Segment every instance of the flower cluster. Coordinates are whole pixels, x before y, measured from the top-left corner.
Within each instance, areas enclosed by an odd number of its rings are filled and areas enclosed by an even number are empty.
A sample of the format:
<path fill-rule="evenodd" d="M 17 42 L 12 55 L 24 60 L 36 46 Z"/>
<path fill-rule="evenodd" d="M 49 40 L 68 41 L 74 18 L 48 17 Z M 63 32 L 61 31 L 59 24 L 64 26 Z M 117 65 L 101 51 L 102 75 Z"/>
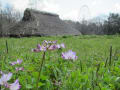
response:
<path fill-rule="evenodd" d="M 17 61 L 16 61 L 9 63 L 13 66 L 17 64 L 21 64 L 23 61 L 24 60 L 17 59 Z M 22 67 L 16 67 L 16 71 L 24 71 L 24 68 Z"/>
<path fill-rule="evenodd" d="M 18 67 L 20 68 L 16 68 L 16 71 L 24 71 L 24 68 L 22 67 Z"/>
<path fill-rule="evenodd" d="M 60 44 L 57 44 L 57 47 L 58 49 L 65 48 L 65 47 L 64 43 Z"/>
<path fill-rule="evenodd" d="M 37 47 L 38 48 L 32 49 L 33 52 L 37 52 L 50 50 L 54 50 L 62 48 L 66 48 L 65 47 L 64 43 L 60 44 L 57 44 L 57 41 L 45 41 L 47 40 L 43 41 L 42 45 L 38 44 Z"/>
<path fill-rule="evenodd" d="M 13 74 L 11 73 L 6 74 L 1 71 L 0 72 L 1 76 L 0 81 L 0 85 L 4 86 L 5 88 L 9 88 L 11 90 L 19 90 L 21 85 L 19 84 L 19 80 L 17 78 L 17 81 L 16 79 L 14 83 L 10 84 L 8 82 L 11 78 Z M 10 65 L 13 66 L 17 64 L 20 65 L 23 61 L 24 60 L 17 59 L 17 61 L 11 62 Z M 19 67 L 17 68 L 16 66 L 16 71 L 18 71 L 22 70 L 23 72 L 24 68 L 23 67 Z"/>
<path fill-rule="evenodd" d="M 76 53 L 71 50 L 67 51 L 69 52 L 62 53 L 62 58 L 68 60 L 73 60 L 73 61 L 77 60 L 77 58 Z"/>
<path fill-rule="evenodd" d="M 23 60 L 18 59 L 17 61 L 11 62 L 12 67 L 13 66 L 17 64 L 21 64 Z"/>
<path fill-rule="evenodd" d="M 34 52 L 38 52 L 42 51 L 53 50 L 65 48 L 65 47 L 64 43 L 58 44 L 57 45 L 57 41 L 48 41 L 44 40 L 41 46 L 39 43 L 37 46 L 37 48 L 31 50 Z M 70 50 L 67 52 L 62 53 L 61 57 L 66 60 L 73 60 L 73 61 L 77 60 L 77 58 L 76 53 L 71 50 Z"/>
<path fill-rule="evenodd" d="M 1 72 L 0 70 L 0 74 L 3 74 L 2 70 Z"/>
<path fill-rule="evenodd" d="M 8 82 L 11 78 L 12 77 L 12 73 L 4 74 L 2 71 L 2 75 L 0 79 L 0 85 L 4 86 L 5 88 L 9 88 L 11 90 L 19 90 L 21 86 L 19 83 L 19 82 L 18 78 L 14 83 L 10 84 Z"/>

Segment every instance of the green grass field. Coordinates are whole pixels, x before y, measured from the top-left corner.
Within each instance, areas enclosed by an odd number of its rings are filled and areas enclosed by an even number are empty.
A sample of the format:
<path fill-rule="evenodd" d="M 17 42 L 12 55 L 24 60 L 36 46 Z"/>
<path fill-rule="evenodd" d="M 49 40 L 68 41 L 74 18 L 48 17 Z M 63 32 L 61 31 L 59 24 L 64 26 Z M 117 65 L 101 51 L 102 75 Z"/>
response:
<path fill-rule="evenodd" d="M 66 47 L 66 48 L 59 51 L 60 50 L 50 51 L 46 52 L 46 56 L 45 59 L 40 76 L 40 79 L 38 83 L 38 90 L 120 90 L 120 36 L 98 36 L 92 35 L 94 36 L 85 35 L 87 36 L 71 36 L 45 37 L 41 37 L 19 38 L 0 38 L 0 70 L 6 73 L 10 72 L 14 73 L 10 81 L 9 79 L 9 83 L 13 83 L 18 78 L 21 86 L 21 90 L 37 90 L 36 84 L 38 80 L 39 72 L 40 64 L 41 66 L 43 52 L 36 53 L 31 51 L 34 48 L 36 48 L 36 45 L 40 43 L 40 44 L 45 40 L 57 40 L 59 44 L 64 43 Z M 77 53 L 78 58 L 75 62 L 68 60 L 68 61 L 61 58 L 61 52 L 65 52 L 69 50 L 71 50 Z M 12 61 L 16 61 L 17 59 L 21 59 L 23 60 L 22 64 L 13 66 L 9 65 Z M 15 68 L 17 67 L 24 67 L 24 71 L 20 71 L 16 72 Z M 8 47 L 8 52 L 7 54 L 6 47 L 6 41 L 7 39 Z M 110 47 L 112 47 L 111 51 L 110 52 Z M 2 89 L 5 86 L 1 86 Z M 111 59 L 111 64 L 110 62 Z"/>

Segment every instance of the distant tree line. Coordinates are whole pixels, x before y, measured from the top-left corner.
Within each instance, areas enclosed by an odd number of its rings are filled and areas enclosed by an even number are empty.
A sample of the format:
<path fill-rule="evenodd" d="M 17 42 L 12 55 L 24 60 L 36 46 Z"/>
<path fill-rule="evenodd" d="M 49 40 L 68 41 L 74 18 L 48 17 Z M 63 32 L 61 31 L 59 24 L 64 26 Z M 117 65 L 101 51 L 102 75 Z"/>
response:
<path fill-rule="evenodd" d="M 20 12 L 19 12 L 15 10 L 11 7 L 12 8 L 1 9 L 0 7 L 0 36 L 7 36 L 9 33 L 9 31 L 8 31 L 10 27 L 14 26 L 19 20 L 20 20 L 21 16 Z"/>
<path fill-rule="evenodd" d="M 91 21 L 87 22 L 89 21 L 76 22 L 69 20 L 65 20 L 65 22 L 74 28 L 78 30 L 84 35 L 96 34 L 99 35 L 104 34 L 111 35 L 116 34 L 120 34 L 120 15 L 116 13 L 111 13 L 107 19 L 108 20 L 106 20 L 102 22 L 93 22 Z"/>
<path fill-rule="evenodd" d="M 104 29 L 103 30 L 105 34 L 110 34 L 108 35 L 115 34 L 120 34 L 120 15 L 118 14 L 111 13 L 108 18 L 109 19 L 105 21 L 104 24 Z"/>

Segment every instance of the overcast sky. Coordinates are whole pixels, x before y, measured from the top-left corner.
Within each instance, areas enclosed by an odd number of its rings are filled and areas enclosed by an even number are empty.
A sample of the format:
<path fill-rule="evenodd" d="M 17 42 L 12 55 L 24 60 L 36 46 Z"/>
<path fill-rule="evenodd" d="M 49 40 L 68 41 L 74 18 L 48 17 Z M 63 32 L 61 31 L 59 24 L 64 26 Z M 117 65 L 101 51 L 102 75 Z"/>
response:
<path fill-rule="evenodd" d="M 110 15 L 108 14 L 113 12 L 116 13 L 120 13 L 120 0 L 38 0 L 37 4 L 34 4 L 36 5 L 31 7 L 38 7 L 37 8 L 37 9 L 50 12 L 56 13 L 60 15 L 60 18 L 65 19 L 77 20 L 83 18 L 87 19 L 102 15 Z M 37 0 L 0 0 L 2 7 L 9 7 L 11 6 L 15 8 L 17 10 L 22 11 L 26 10 L 24 9 L 31 6 L 32 1 L 36 1 Z M 29 2 L 31 1 L 31 3 Z"/>

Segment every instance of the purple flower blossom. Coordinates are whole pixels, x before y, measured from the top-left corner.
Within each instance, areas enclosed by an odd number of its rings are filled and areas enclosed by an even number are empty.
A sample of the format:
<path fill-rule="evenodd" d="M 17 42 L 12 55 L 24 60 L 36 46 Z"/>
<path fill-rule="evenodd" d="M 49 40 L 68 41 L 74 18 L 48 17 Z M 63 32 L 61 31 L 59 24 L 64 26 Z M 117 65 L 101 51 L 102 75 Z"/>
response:
<path fill-rule="evenodd" d="M 34 48 L 36 49 L 32 49 L 32 52 L 40 52 L 40 49 Z"/>
<path fill-rule="evenodd" d="M 37 48 L 33 49 L 32 48 L 32 52 L 40 52 L 41 47 L 39 43 L 37 46 Z"/>
<path fill-rule="evenodd" d="M 40 49 L 41 47 L 39 43 L 37 46 L 37 49 Z"/>
<path fill-rule="evenodd" d="M 17 62 L 17 64 L 20 64 L 24 61 L 19 59 L 18 59 Z"/>
<path fill-rule="evenodd" d="M 16 62 L 11 62 L 11 65 L 13 66 L 18 63 Z"/>
<path fill-rule="evenodd" d="M 46 51 L 46 48 L 43 44 L 42 46 L 39 44 L 38 44 L 36 49 L 38 49 L 38 51 Z"/>
<path fill-rule="evenodd" d="M 40 51 L 46 51 L 47 49 L 47 47 L 42 45 L 40 49 Z"/>
<path fill-rule="evenodd" d="M 45 40 L 44 39 L 43 44 L 47 43 L 45 44 L 56 44 L 58 42 L 56 41 L 50 41 Z"/>
<path fill-rule="evenodd" d="M 56 45 L 59 50 L 61 48 L 60 44 L 58 44 Z"/>
<path fill-rule="evenodd" d="M 47 48 L 43 45 L 42 46 L 39 44 L 38 43 L 37 48 L 31 50 L 34 52 L 46 51 Z"/>
<path fill-rule="evenodd" d="M 67 51 L 69 52 L 62 53 L 62 58 L 68 60 L 76 60 L 77 58 L 76 53 L 71 50 Z"/>
<path fill-rule="evenodd" d="M 47 49 L 49 50 L 53 50 L 57 49 L 57 46 L 56 45 L 52 45 Z"/>
<path fill-rule="evenodd" d="M 43 43 L 44 45 L 46 43 L 47 45 L 49 41 L 50 44 L 50 41 L 44 40 Z"/>
<path fill-rule="evenodd" d="M 57 48 L 60 49 L 61 48 L 65 48 L 65 47 L 64 43 L 60 44 L 57 44 Z"/>
<path fill-rule="evenodd" d="M 9 85 L 10 90 L 19 90 L 21 86 L 19 83 L 19 82 L 18 78 L 14 83 L 10 84 L 10 87 Z"/>
<path fill-rule="evenodd" d="M 57 43 L 57 39 L 56 41 L 52 41 L 53 44 L 56 44 Z"/>
<path fill-rule="evenodd" d="M 21 64 L 23 60 L 21 60 L 17 59 L 19 60 L 9 63 L 13 66 L 17 64 Z"/>
<path fill-rule="evenodd" d="M 12 84 L 8 84 L 7 81 L 9 81 L 11 79 L 12 75 L 12 73 L 5 74 L 3 73 L 0 79 L 0 85 L 4 85 L 5 87 L 10 89 L 11 90 L 19 90 L 20 89 L 20 85 L 18 80 L 17 80 Z"/>
<path fill-rule="evenodd" d="M 64 43 L 60 44 L 55 44 L 58 42 L 56 41 L 48 41 L 44 40 L 41 46 L 39 43 L 37 46 L 37 48 L 31 50 L 34 52 L 37 52 L 49 50 L 53 50 L 62 48 L 66 48 L 65 47 Z"/>
<path fill-rule="evenodd" d="M 16 71 L 24 71 L 24 68 L 22 67 L 18 68 L 16 68 Z"/>
<path fill-rule="evenodd" d="M 0 70 L 0 74 L 3 74 L 2 70 L 1 72 Z"/>
<path fill-rule="evenodd" d="M 63 42 L 60 46 L 62 47 L 60 48 L 65 48 L 65 46 Z"/>
<path fill-rule="evenodd" d="M 6 86 L 7 85 L 7 81 L 11 79 L 12 75 L 12 73 L 7 73 L 9 74 L 3 74 L 0 79 L 0 85 L 5 85 Z"/>

